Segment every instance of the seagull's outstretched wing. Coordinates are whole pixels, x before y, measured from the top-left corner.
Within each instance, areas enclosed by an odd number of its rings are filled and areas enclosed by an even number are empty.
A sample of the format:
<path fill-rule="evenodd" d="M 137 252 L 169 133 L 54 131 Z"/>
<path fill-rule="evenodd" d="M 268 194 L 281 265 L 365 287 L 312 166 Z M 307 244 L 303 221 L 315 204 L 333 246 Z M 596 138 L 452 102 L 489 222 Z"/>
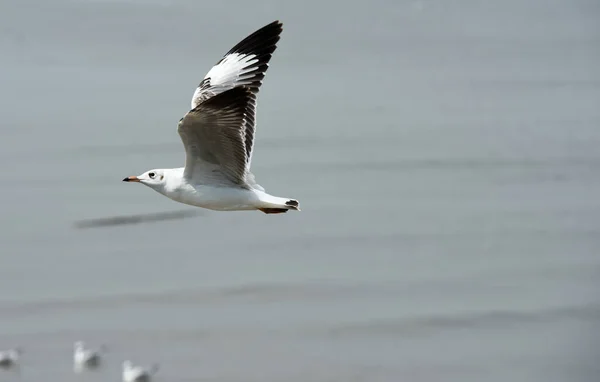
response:
<path fill-rule="evenodd" d="M 251 34 L 236 45 L 219 60 L 210 70 L 194 92 L 191 103 L 191 109 L 195 108 L 202 102 L 211 97 L 238 86 L 244 86 L 250 89 L 253 93 L 257 93 L 268 68 L 268 64 L 274 52 L 282 30 L 282 22 L 274 21 Z"/>
<path fill-rule="evenodd" d="M 225 91 L 242 86 L 249 89 L 254 94 L 258 93 L 273 53 L 276 49 L 276 44 L 279 40 L 282 30 L 282 22 L 275 21 L 256 31 L 237 44 L 228 52 L 210 70 L 194 92 L 191 103 L 192 110 L 196 108 L 203 102 Z M 253 106 L 246 117 L 244 137 L 244 143 L 248 171 L 250 167 L 254 142 L 256 120 L 256 113 Z"/>
<path fill-rule="evenodd" d="M 250 89 L 243 87 L 237 87 L 221 93 L 203 102 L 184 116 L 179 123 L 178 130 L 186 151 L 186 161 L 184 176 L 197 184 L 226 185 L 235 185 L 247 188 L 253 187 L 246 180 L 248 161 L 247 151 L 245 143 L 247 129 L 255 110 L 255 95 Z"/>

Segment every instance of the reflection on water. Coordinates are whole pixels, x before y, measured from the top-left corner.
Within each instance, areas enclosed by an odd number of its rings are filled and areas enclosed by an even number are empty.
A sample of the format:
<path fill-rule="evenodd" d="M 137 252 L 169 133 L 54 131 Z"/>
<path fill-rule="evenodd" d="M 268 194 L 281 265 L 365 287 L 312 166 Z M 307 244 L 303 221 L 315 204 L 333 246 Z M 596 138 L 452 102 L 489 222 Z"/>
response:
<path fill-rule="evenodd" d="M 199 211 L 194 211 L 186 210 L 184 211 L 179 211 L 145 214 L 132 215 L 87 219 L 75 222 L 74 226 L 81 229 L 86 228 L 102 227 L 119 225 L 134 224 L 180 219 L 197 216 L 201 214 Z"/>

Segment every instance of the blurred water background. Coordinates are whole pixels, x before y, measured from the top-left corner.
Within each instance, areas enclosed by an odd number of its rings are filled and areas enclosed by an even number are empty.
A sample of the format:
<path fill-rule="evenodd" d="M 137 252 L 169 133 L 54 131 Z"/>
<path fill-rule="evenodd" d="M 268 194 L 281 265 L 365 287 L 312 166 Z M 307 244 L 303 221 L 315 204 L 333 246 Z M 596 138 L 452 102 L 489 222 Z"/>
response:
<path fill-rule="evenodd" d="M 119 381 L 121 360 L 128 357 L 140 364 L 161 363 L 157 381 L 366 381 L 370 382 L 433 381 L 599 381 L 600 325 L 600 3 L 596 0 L 415 0 L 333 1 L 1 0 L 0 5 L 0 250 L 0 349 L 20 345 L 25 349 L 20 373 L 0 372 L 0 381 Z M 245 36 L 277 18 L 284 22 L 284 31 L 260 93 L 253 173 L 270 194 L 300 199 L 302 212 L 277 215 L 247 212 L 205 212 L 193 218 L 83 230 L 73 226 L 79 220 L 194 209 L 176 203 L 142 186 L 123 183 L 121 179 L 156 167 L 182 167 L 184 158 L 176 124 L 187 110 L 194 88 L 220 56 Z M 97 372 L 75 375 L 71 368 L 72 341 L 108 344 L 107 364 Z"/>

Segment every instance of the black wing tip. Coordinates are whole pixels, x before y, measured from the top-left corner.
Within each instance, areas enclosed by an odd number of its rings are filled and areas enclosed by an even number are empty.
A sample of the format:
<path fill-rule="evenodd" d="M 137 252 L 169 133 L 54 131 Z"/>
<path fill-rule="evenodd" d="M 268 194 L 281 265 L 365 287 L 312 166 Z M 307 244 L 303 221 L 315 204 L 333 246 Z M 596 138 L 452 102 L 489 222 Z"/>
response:
<path fill-rule="evenodd" d="M 278 20 L 276 20 L 260 28 L 246 37 L 227 52 L 226 55 L 233 53 L 246 54 L 268 55 L 274 52 L 276 48 L 276 44 L 279 40 L 283 29 L 283 23 Z"/>
<path fill-rule="evenodd" d="M 279 30 L 279 32 L 280 34 L 283 29 L 283 23 L 279 20 L 277 19 L 268 24 L 267 24 L 261 28 L 260 28 L 254 33 L 267 29 Z"/>

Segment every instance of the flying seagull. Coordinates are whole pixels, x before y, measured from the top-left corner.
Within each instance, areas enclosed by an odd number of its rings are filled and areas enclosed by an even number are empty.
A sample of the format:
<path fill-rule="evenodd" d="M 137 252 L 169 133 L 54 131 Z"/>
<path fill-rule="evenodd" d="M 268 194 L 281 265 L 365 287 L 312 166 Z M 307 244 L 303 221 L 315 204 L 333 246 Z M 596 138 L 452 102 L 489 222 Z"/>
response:
<path fill-rule="evenodd" d="M 236 45 L 228 52 L 210 69 L 193 94 L 190 111 L 179 121 L 178 129 L 186 154 L 185 167 L 170 169 L 154 169 L 137 176 L 129 176 L 122 181 L 141 183 L 177 202 L 217 211 L 259 210 L 267 214 L 284 213 L 290 210 L 300 210 L 298 200 L 273 196 L 257 183 L 250 169 L 256 125 L 256 97 L 282 30 L 282 22 L 274 21 L 251 34 Z"/>

